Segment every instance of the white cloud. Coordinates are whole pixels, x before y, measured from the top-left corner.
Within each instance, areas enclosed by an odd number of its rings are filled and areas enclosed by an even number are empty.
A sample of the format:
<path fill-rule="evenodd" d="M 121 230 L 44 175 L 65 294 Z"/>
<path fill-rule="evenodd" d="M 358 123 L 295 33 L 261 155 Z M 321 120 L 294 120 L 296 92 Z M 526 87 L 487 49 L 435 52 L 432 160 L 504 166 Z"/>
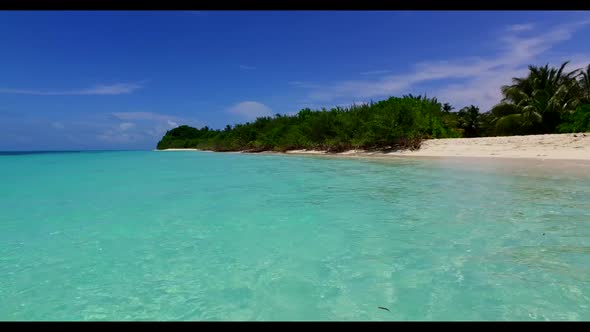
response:
<path fill-rule="evenodd" d="M 110 129 L 96 136 L 98 139 L 110 143 L 134 143 L 139 142 L 145 140 L 145 138 L 143 135 L 136 133 L 128 133 L 117 130 Z"/>
<path fill-rule="evenodd" d="M 368 104 L 368 102 L 362 101 L 354 101 L 356 102 L 349 103 L 345 103 L 337 104 L 336 106 L 343 108 L 349 108 L 353 106 L 360 106 Z"/>
<path fill-rule="evenodd" d="M 475 105 L 479 107 L 481 111 L 486 111 L 501 100 L 502 96 L 500 86 L 510 83 L 512 77 L 526 75 L 527 70 L 525 66 L 519 70 L 512 70 L 496 71 L 485 73 L 461 83 L 445 85 L 445 87 L 433 90 L 433 95 L 438 96 L 439 100 L 444 97 L 444 101 L 450 101 L 458 109 L 468 105 Z"/>
<path fill-rule="evenodd" d="M 114 144 L 133 144 L 145 142 L 153 142 L 154 145 L 165 133 L 166 131 L 179 126 L 179 124 L 185 124 L 197 127 L 201 125 L 200 121 L 177 116 L 150 112 L 114 112 L 109 114 L 115 119 L 120 121 L 109 124 L 102 123 L 95 126 L 101 129 L 95 137 L 102 141 Z"/>
<path fill-rule="evenodd" d="M 313 100 L 323 102 L 353 98 L 366 100 L 372 97 L 382 97 L 410 93 L 421 83 L 432 82 L 437 80 L 454 79 L 461 81 L 443 88 L 435 89 L 438 99 L 458 103 L 468 102 L 478 105 L 484 110 L 500 100 L 500 86 L 509 83 L 511 78 L 526 72 L 527 65 L 537 62 L 539 56 L 544 54 L 556 44 L 570 39 L 577 30 L 590 24 L 590 19 L 555 26 L 547 31 L 539 31 L 537 35 L 525 37 L 519 36 L 518 32 L 537 28 L 532 23 L 526 26 L 514 27 L 509 28 L 510 32 L 503 35 L 496 41 L 499 53 L 492 56 L 467 58 L 444 61 L 430 61 L 417 63 L 412 71 L 402 74 L 388 75 L 374 80 L 352 80 L 336 82 L 334 84 L 321 86 L 299 82 L 293 85 L 309 88 L 310 92 L 309 97 Z M 555 62 L 559 64 L 569 58 L 555 57 Z"/>
<path fill-rule="evenodd" d="M 526 23 L 522 24 L 519 24 L 509 25 L 506 30 L 510 32 L 517 32 L 533 30 L 535 26 L 535 24 L 531 23 Z"/>
<path fill-rule="evenodd" d="M 322 86 L 318 84 L 313 84 L 308 82 L 296 81 L 290 81 L 286 83 L 288 84 L 296 87 L 305 88 L 312 88 L 310 89 L 317 88 L 321 88 Z"/>
<path fill-rule="evenodd" d="M 51 125 L 53 128 L 58 129 L 64 129 L 64 124 L 60 122 L 52 122 Z"/>
<path fill-rule="evenodd" d="M 580 69 L 585 69 L 590 63 L 590 55 L 586 54 L 574 54 L 567 58 L 571 60 L 567 67 L 571 70 Z"/>
<path fill-rule="evenodd" d="M 0 93 L 11 94 L 16 94 L 39 95 L 43 96 L 60 95 L 113 95 L 128 94 L 143 87 L 142 85 L 137 83 L 117 83 L 110 85 L 98 85 L 90 88 L 61 91 L 34 90 L 22 89 L 14 89 L 0 88 Z"/>
<path fill-rule="evenodd" d="M 110 95 L 127 94 L 139 89 L 142 88 L 142 85 L 133 83 L 129 84 L 130 83 L 117 83 L 119 84 L 107 85 L 101 85 L 88 89 L 81 90 L 78 94 L 89 95 Z"/>
<path fill-rule="evenodd" d="M 255 70 L 256 68 L 257 67 L 244 65 L 239 65 L 240 70 Z"/>
<path fill-rule="evenodd" d="M 136 126 L 135 123 L 128 122 L 124 122 L 119 124 L 119 128 L 124 131 L 135 127 Z"/>
<path fill-rule="evenodd" d="M 157 123 L 160 127 L 168 129 L 179 126 L 179 124 L 188 124 L 196 126 L 201 125 L 200 121 L 192 119 L 172 115 L 150 112 L 114 112 L 110 114 L 115 118 L 119 120 L 127 121 L 132 121 L 144 123 Z"/>
<path fill-rule="evenodd" d="M 361 72 L 360 75 L 377 75 L 389 73 L 392 71 L 390 70 L 375 70 L 371 71 Z"/>
<path fill-rule="evenodd" d="M 254 101 L 245 101 L 237 104 L 231 107 L 227 111 L 230 113 L 242 116 L 243 118 L 252 120 L 258 118 L 256 117 L 271 116 L 272 114 L 272 110 L 264 104 Z"/>
<path fill-rule="evenodd" d="M 112 112 L 114 113 L 110 113 L 116 118 L 122 120 L 156 120 L 167 119 L 170 117 L 169 116 L 161 114 L 150 112 Z"/>

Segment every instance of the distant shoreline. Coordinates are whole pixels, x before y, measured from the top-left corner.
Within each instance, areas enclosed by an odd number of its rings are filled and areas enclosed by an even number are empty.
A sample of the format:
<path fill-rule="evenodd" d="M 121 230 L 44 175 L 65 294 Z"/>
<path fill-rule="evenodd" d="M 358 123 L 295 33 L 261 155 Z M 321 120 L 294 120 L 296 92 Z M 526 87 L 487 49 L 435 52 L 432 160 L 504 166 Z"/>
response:
<path fill-rule="evenodd" d="M 321 155 L 330 156 L 357 157 L 462 157 L 495 158 L 536 159 L 577 160 L 590 160 L 590 133 L 578 133 L 576 134 L 558 134 L 514 136 L 483 137 L 469 138 L 430 139 L 424 141 L 419 149 L 413 151 L 405 150 L 390 152 L 355 150 L 351 150 L 339 153 L 330 153 L 325 151 L 311 150 L 292 150 L 284 152 L 265 151 L 253 153 L 268 154 Z M 193 149 L 165 149 L 155 151 L 193 151 L 214 152 L 205 150 Z M 236 153 L 251 153 L 245 151 Z"/>

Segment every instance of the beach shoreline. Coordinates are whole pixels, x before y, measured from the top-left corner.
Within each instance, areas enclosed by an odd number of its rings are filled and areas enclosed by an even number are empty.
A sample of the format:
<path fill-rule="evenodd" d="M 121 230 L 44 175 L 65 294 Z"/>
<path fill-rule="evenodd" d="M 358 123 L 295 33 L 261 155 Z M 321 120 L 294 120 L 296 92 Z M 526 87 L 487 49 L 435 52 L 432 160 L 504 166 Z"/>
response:
<path fill-rule="evenodd" d="M 424 141 L 419 150 L 405 150 L 389 152 L 379 151 L 351 150 L 338 153 L 316 150 L 292 150 L 284 152 L 264 151 L 253 154 L 275 154 L 298 155 L 355 157 L 373 157 L 380 158 L 403 157 L 464 157 L 502 159 L 517 159 L 590 160 L 590 133 L 578 133 L 576 134 L 552 134 L 542 135 L 508 136 L 465 138 L 429 139 Z M 198 149 L 165 149 L 160 151 L 206 151 Z M 252 153 L 243 151 L 240 153 Z"/>

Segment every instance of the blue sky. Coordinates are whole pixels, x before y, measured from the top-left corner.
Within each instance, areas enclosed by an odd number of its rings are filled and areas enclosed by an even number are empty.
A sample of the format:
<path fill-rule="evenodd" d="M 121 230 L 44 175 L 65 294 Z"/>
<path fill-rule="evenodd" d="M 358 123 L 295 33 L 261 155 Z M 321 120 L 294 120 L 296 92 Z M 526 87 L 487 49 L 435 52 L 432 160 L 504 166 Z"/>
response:
<path fill-rule="evenodd" d="M 218 128 L 264 115 L 294 113 L 305 107 L 315 108 L 366 102 L 409 93 L 434 96 L 459 108 L 471 104 L 479 105 L 483 112 L 500 100 L 500 86 L 509 83 L 511 77 L 525 75 L 527 65 L 557 65 L 566 60 L 572 60 L 571 69 L 590 64 L 590 15 L 586 12 L 523 12 L 368 11 L 216 12 L 165 11 L 111 12 L 106 11 L 34 12 L 0 11 L 0 150 L 103 149 L 151 149 L 167 130 L 181 124 Z"/>

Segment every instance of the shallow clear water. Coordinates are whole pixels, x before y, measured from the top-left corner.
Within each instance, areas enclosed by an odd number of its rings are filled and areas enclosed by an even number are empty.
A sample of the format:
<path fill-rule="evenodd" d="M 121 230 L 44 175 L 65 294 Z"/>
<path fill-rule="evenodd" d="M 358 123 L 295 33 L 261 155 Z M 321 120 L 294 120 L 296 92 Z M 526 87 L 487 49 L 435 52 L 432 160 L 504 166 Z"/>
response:
<path fill-rule="evenodd" d="M 0 320 L 590 320 L 590 166 L 580 165 L 576 173 L 550 168 L 542 162 L 516 163 L 451 159 L 395 159 L 391 161 L 225 153 L 136 151 L 39 154 L 0 156 Z"/>

